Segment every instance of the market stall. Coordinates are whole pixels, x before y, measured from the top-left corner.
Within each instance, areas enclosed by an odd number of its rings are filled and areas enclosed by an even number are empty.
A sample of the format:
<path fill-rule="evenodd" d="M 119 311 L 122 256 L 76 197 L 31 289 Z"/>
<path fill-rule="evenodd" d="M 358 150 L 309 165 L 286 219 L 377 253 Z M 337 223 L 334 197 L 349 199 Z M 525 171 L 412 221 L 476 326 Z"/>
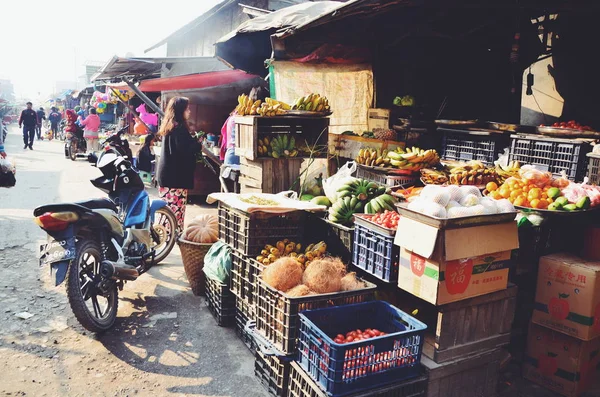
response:
<path fill-rule="evenodd" d="M 229 285 L 235 297 L 235 316 L 230 312 L 239 334 L 256 356 L 256 373 L 273 395 L 391 395 L 462 396 L 593 396 L 600 395 L 596 327 L 598 302 L 592 280 L 600 269 L 598 262 L 599 155 L 593 150 L 600 137 L 596 114 L 588 109 L 595 99 L 585 92 L 582 75 L 595 87 L 599 79 L 589 73 L 573 76 L 574 62 L 564 45 L 585 37 L 579 25 L 598 13 L 598 5 L 580 2 L 448 2 L 444 4 L 401 1 L 358 0 L 344 4 L 302 5 L 253 19 L 217 43 L 217 55 L 238 69 L 269 75 L 271 101 L 293 104 L 315 90 L 330 100 L 328 156 L 338 158 L 340 171 L 323 180 L 324 196 L 313 198 L 313 203 L 328 205 L 327 213 L 288 213 L 289 218 L 254 229 L 266 216 L 220 209 L 219 237 L 232 248 L 232 273 Z M 405 336 L 395 336 L 398 349 L 387 352 L 383 340 L 364 336 L 367 326 L 381 331 L 382 324 L 366 324 L 354 318 L 382 312 L 363 303 L 373 300 L 365 291 L 349 300 L 329 291 L 328 300 L 304 282 L 308 253 L 316 245 L 343 262 L 344 272 L 354 272 L 364 286 L 376 285 L 375 297 L 402 312 Z M 541 94 L 530 65 L 549 56 L 556 62 L 549 71 L 566 102 L 562 117 L 557 120 L 544 116 L 542 125 L 522 125 L 522 98 Z M 286 190 L 284 186 L 268 184 L 277 170 L 252 163 L 272 156 L 258 127 L 263 114 L 238 122 L 249 128 L 238 145 L 258 183 L 243 198 Z M 302 263 L 302 282 L 281 286 L 264 272 L 284 256 Z M 251 249 L 238 243 L 262 229 L 275 231 Z M 259 51 L 237 51 L 240 42 Z M 290 241 L 301 246 L 282 255 Z M 375 350 L 362 350 L 365 338 Z M 413 319 L 427 327 L 412 329 Z M 423 372 L 411 372 L 417 362 Z M 234 226 L 244 218 L 244 228 Z"/>

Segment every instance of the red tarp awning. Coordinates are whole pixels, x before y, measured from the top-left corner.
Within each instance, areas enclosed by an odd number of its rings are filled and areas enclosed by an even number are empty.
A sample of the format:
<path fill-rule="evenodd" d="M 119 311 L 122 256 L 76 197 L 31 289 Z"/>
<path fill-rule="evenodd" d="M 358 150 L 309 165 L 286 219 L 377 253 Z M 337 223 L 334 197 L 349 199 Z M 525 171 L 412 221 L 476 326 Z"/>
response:
<path fill-rule="evenodd" d="M 139 86 L 140 91 L 148 92 L 171 91 L 176 91 L 196 89 L 201 89 L 230 84 L 240 81 L 257 78 L 258 76 L 237 70 L 229 70 L 225 71 L 210 72 L 180 76 L 143 80 Z"/>

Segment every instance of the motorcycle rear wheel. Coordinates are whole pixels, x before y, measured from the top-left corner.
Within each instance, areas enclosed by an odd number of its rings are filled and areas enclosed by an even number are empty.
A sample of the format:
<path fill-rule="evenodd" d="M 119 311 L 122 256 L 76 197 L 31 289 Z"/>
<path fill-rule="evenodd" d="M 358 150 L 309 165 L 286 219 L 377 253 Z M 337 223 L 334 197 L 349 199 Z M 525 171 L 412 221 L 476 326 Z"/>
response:
<path fill-rule="evenodd" d="M 76 161 L 77 157 L 78 148 L 77 147 L 77 143 L 73 140 L 72 140 L 69 147 L 69 156 L 72 161 Z"/>
<path fill-rule="evenodd" d="M 155 258 L 152 264 L 157 264 L 163 261 L 171 252 L 176 242 L 177 234 L 177 220 L 175 215 L 170 208 L 164 207 L 157 210 L 154 216 L 154 222 L 152 226 L 154 235 L 158 236 L 159 240 L 157 242 L 153 236 L 153 244 L 151 248 L 156 250 L 155 254 Z"/>
<path fill-rule="evenodd" d="M 115 283 L 104 293 L 96 285 L 101 278 L 100 271 L 102 257 L 99 245 L 95 240 L 82 240 L 77 243 L 75 259 L 71 262 L 67 276 L 67 295 L 72 310 L 79 323 L 86 329 L 92 332 L 100 333 L 112 328 L 116 319 L 118 307 L 118 291 Z"/>

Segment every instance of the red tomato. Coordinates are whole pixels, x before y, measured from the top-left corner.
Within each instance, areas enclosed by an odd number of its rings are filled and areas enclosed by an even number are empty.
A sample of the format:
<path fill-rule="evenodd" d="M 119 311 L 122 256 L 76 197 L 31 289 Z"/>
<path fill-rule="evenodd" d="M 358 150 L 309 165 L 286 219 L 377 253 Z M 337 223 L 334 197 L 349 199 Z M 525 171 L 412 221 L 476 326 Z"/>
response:
<path fill-rule="evenodd" d="M 374 335 L 376 337 L 381 335 L 381 332 L 376 329 L 373 329 L 372 332 Z"/>
<path fill-rule="evenodd" d="M 338 334 L 336 337 L 336 339 L 340 339 L 339 338 L 343 339 L 345 336 L 341 334 Z"/>
<path fill-rule="evenodd" d="M 350 343 L 354 341 L 354 337 L 352 336 L 348 336 L 346 339 L 346 343 Z"/>

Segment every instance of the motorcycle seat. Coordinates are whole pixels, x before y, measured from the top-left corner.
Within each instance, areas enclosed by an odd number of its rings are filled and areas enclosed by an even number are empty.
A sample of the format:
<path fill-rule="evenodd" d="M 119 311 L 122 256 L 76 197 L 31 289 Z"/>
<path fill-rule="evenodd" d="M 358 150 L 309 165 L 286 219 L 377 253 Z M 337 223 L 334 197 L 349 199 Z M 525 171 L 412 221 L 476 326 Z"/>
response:
<path fill-rule="evenodd" d="M 91 210 L 98 209 L 109 209 L 115 212 L 118 212 L 118 209 L 114 202 L 108 199 L 101 198 L 103 199 L 94 199 L 77 202 L 75 203 Z"/>

